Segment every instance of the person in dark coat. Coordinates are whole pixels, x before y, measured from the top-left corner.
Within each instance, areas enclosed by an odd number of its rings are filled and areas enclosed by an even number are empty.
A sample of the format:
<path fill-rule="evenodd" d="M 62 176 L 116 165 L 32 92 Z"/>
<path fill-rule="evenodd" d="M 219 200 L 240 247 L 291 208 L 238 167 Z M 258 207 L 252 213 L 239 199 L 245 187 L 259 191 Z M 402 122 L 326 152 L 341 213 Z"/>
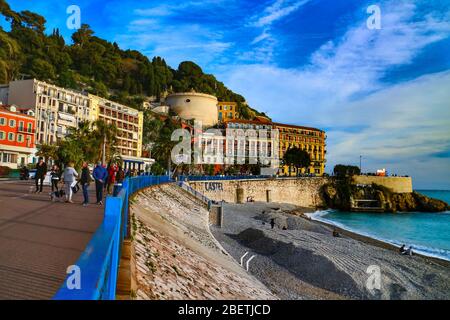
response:
<path fill-rule="evenodd" d="M 37 165 L 36 166 L 35 182 L 36 186 L 36 193 L 41 193 L 43 190 L 43 184 L 47 171 L 47 164 L 44 162 L 42 157 L 40 157 Z"/>
<path fill-rule="evenodd" d="M 83 206 L 88 206 L 89 202 L 89 198 L 88 189 L 91 181 L 92 181 L 89 169 L 88 164 L 87 162 L 83 162 L 82 168 L 80 181 L 79 181 L 82 186 L 84 202 L 83 200 Z"/>
<path fill-rule="evenodd" d="M 101 162 L 102 161 L 99 161 L 93 171 L 93 176 L 95 181 L 96 189 L 97 204 L 103 205 L 103 190 L 106 180 L 108 176 L 107 171 L 103 166 Z"/>

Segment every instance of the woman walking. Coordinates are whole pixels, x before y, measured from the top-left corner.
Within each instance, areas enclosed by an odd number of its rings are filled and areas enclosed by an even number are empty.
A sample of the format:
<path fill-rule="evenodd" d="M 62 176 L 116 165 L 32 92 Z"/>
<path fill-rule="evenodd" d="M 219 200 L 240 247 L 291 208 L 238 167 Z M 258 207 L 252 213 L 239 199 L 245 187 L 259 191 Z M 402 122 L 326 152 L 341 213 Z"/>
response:
<path fill-rule="evenodd" d="M 64 171 L 63 178 L 65 186 L 66 198 L 66 202 L 71 203 L 73 203 L 72 199 L 73 193 L 72 188 L 76 182 L 76 178 L 78 177 L 78 174 L 74 168 L 73 169 L 74 163 L 70 162 Z"/>
<path fill-rule="evenodd" d="M 61 178 L 61 174 L 58 166 L 53 164 L 50 175 L 51 181 L 51 192 L 52 190 L 51 197 L 52 201 L 55 201 L 56 198 L 59 197 L 59 189 L 58 185 Z"/>
<path fill-rule="evenodd" d="M 89 198 L 88 189 L 91 181 L 91 177 L 87 162 L 83 162 L 81 174 L 80 182 L 82 186 L 83 194 L 84 202 L 83 200 L 83 205 L 84 207 L 88 206 L 89 202 Z"/>

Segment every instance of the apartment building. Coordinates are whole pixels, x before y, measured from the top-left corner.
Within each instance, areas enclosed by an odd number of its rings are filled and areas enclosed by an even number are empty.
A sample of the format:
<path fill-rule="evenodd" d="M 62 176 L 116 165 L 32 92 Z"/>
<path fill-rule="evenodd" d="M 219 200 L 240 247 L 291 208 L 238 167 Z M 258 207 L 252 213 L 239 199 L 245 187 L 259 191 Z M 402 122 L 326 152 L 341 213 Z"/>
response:
<path fill-rule="evenodd" d="M 65 137 L 71 128 L 77 128 L 78 124 L 83 121 L 92 121 L 96 119 L 96 111 L 91 109 L 88 95 L 84 93 L 66 89 L 34 79 L 11 81 L 8 88 L 8 104 L 30 109 L 35 111 L 36 127 L 36 144 L 52 144 Z"/>
<path fill-rule="evenodd" d="M 35 123 L 34 112 L 29 109 L 26 113 L 15 106 L 6 106 L 0 105 L 0 166 L 6 166 L 15 169 L 28 164 L 32 162 L 32 155 L 36 152 L 35 145 Z"/>
<path fill-rule="evenodd" d="M 238 118 L 237 105 L 237 103 L 233 102 L 218 102 L 217 106 L 218 110 L 218 118 L 219 122 L 223 122 L 231 120 L 234 120 Z"/>
<path fill-rule="evenodd" d="M 314 174 L 320 177 L 324 173 L 326 161 L 325 157 L 326 153 L 326 135 L 324 131 L 315 128 L 277 123 L 273 123 L 273 127 L 279 130 L 280 141 L 279 146 L 280 159 L 282 159 L 287 150 L 292 147 L 297 147 L 308 152 L 311 158 L 311 167 L 302 169 L 302 173 L 307 174 Z M 288 166 L 281 166 L 280 169 L 279 174 L 284 175 L 289 175 L 289 170 Z M 291 172 L 291 176 L 297 173 Z"/>
<path fill-rule="evenodd" d="M 117 148 L 125 162 L 127 168 L 139 170 L 144 170 L 147 165 L 151 165 L 152 159 L 142 158 L 143 113 L 131 108 L 97 96 L 86 93 L 63 88 L 34 79 L 13 81 L 6 85 L 0 86 L 0 96 L 9 104 L 13 104 L 35 112 L 35 132 L 36 144 L 52 144 L 65 137 L 69 132 L 71 128 L 77 128 L 80 122 L 87 121 L 91 122 L 100 119 L 110 124 L 115 124 L 118 129 L 118 143 Z"/>
<path fill-rule="evenodd" d="M 118 128 L 117 145 L 117 149 L 124 160 L 126 168 L 140 170 L 145 168 L 145 165 L 151 164 L 150 159 L 142 158 L 143 144 L 142 146 L 143 130 L 143 112 L 134 109 L 118 103 L 90 94 L 88 95 L 91 105 L 91 109 L 96 112 L 96 117 L 99 119 L 104 121 L 109 124 L 113 124 Z"/>

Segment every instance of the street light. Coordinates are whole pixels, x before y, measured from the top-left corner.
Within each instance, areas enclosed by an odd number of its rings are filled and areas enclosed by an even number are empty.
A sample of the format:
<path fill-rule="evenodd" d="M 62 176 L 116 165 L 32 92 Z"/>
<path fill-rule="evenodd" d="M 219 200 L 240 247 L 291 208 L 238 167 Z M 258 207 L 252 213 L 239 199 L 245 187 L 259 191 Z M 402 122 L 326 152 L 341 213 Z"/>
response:
<path fill-rule="evenodd" d="M 360 155 L 360 174 L 362 174 L 362 155 Z"/>

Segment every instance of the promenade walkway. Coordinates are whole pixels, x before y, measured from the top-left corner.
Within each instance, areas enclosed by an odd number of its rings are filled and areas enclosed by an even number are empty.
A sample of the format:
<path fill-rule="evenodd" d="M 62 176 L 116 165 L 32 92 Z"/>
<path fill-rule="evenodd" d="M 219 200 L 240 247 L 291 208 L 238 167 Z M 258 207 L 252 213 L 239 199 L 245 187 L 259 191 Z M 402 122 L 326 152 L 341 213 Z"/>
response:
<path fill-rule="evenodd" d="M 51 202 L 48 195 L 49 187 L 44 187 L 43 194 L 34 194 L 34 181 L 0 181 L 0 299 L 51 299 L 64 281 L 67 267 L 75 263 L 86 246 L 103 219 L 103 207 L 93 204 L 86 208 L 81 206 L 82 198 L 81 191 L 74 196 L 74 204 Z M 91 184 L 91 202 L 95 200 L 93 186 Z"/>

